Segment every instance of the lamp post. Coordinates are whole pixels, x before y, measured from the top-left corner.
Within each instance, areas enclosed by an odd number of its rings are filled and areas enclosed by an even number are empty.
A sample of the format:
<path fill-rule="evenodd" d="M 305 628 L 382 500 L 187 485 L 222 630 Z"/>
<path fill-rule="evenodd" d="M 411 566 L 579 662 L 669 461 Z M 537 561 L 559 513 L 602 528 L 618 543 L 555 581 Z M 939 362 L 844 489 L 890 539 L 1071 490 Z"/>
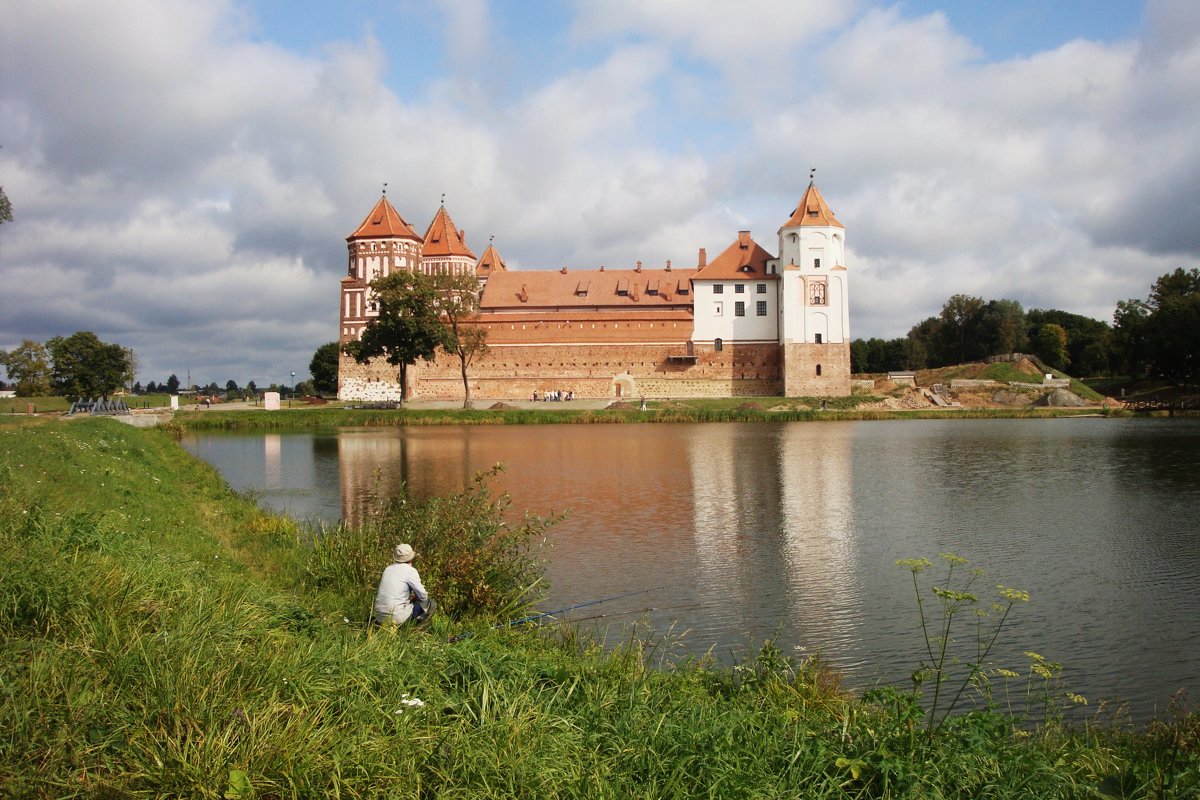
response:
<path fill-rule="evenodd" d="M 291 395 L 290 400 L 294 399 L 295 389 L 295 375 L 296 375 L 295 371 L 290 371 L 291 381 Z"/>

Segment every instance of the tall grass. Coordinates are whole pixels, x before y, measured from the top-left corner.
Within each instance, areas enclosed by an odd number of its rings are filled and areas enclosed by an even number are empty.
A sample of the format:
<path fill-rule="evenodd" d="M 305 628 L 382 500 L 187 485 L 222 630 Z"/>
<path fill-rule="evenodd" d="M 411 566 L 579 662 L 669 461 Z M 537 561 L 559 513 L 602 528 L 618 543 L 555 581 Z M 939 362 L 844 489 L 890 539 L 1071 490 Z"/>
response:
<path fill-rule="evenodd" d="M 273 412 L 259 411 L 230 411 L 178 412 L 174 418 L 181 427 L 192 430 L 331 430 L 343 427 L 457 425 L 599 424 L 646 423 L 837 421 L 908 419 L 946 419 L 1055 418 L 1100 413 L 1096 408 L 969 408 L 910 410 L 856 409 L 828 403 L 826 409 L 783 403 L 773 405 L 743 401 L 737 404 L 700 402 L 663 401 L 652 403 L 646 412 L 624 408 L 543 411 L 520 409 L 487 410 L 433 409 L 362 410 L 338 408 L 307 408 Z"/>
<path fill-rule="evenodd" d="M 998 712 L 965 712 L 950 718 L 932 737 L 912 735 L 920 715 L 900 692 L 855 698 L 817 660 L 795 659 L 774 642 L 732 671 L 700 661 L 656 668 L 648 660 L 654 643 L 635 638 L 614 649 L 602 649 L 576 629 L 552 627 L 495 628 L 468 603 L 424 628 L 367 628 L 345 611 L 367 609 L 378 563 L 339 572 L 334 549 L 318 557 L 311 530 L 257 510 L 160 432 L 135 430 L 106 420 L 0 428 L 0 797 L 485 797 L 1194 797 L 1200 786 L 1200 723 L 1184 706 L 1144 731 L 1096 724 L 1074 729 L 1060 724 L 1019 729 Z M 477 492 L 442 509 L 411 510 L 405 525 L 426 525 L 424 513 L 450 520 L 499 500 Z M 314 560 L 325 558 L 330 572 L 314 581 Z M 373 541 L 381 547 L 397 531 L 380 529 Z M 436 545 L 425 541 L 426 550 L 432 575 Z"/>

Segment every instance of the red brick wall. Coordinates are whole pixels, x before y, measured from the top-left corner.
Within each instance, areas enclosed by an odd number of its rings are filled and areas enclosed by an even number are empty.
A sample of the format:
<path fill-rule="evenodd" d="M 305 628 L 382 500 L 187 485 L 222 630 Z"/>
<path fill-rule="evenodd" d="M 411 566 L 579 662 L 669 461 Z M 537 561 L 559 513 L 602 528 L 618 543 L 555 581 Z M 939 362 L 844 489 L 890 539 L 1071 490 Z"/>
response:
<path fill-rule="evenodd" d="M 726 344 L 721 352 L 713 352 L 711 345 L 695 347 L 695 359 L 671 359 L 686 353 L 686 344 L 603 344 L 581 345 L 543 343 L 528 345 L 491 345 L 488 355 L 476 359 L 468 371 L 473 397 L 480 399 L 528 399 L 535 390 L 539 395 L 549 390 L 572 391 L 579 398 L 726 396 L 780 395 L 782 388 L 780 349 L 776 344 Z M 364 366 L 343 355 L 340 364 L 340 395 L 343 399 L 376 400 L 398 399 L 397 370 L 381 359 Z M 420 362 L 409 369 L 411 399 L 462 400 L 463 393 L 459 360 L 441 353 L 433 363 Z"/>

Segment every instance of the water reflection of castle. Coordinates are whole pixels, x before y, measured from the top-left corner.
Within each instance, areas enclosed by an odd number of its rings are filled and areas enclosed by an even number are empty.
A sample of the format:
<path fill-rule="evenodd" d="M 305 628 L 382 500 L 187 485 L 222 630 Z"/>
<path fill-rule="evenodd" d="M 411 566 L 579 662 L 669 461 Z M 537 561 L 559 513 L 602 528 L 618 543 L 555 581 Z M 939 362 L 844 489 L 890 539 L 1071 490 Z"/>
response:
<path fill-rule="evenodd" d="M 551 531 L 556 589 L 569 596 L 571 585 L 594 579 L 596 569 L 612 569 L 615 579 L 628 582 L 612 592 L 678 580 L 689 585 L 685 593 L 703 603 L 707 587 L 718 587 L 727 602 L 751 615 L 762 595 L 778 596 L 796 621 L 852 604 L 855 595 L 852 532 L 852 426 L 798 423 L 783 426 L 723 424 L 678 426 L 658 425 L 492 427 L 452 426 L 340 432 L 338 440 L 343 516 L 350 524 L 360 522 L 369 498 L 397 493 L 405 484 L 414 496 L 444 495 L 466 486 L 477 472 L 502 461 L 506 466 L 493 488 L 513 495 L 513 513 L 551 514 L 570 509 L 568 517 Z M 620 569 L 613 569 L 613 556 L 620 558 Z"/>
<path fill-rule="evenodd" d="M 724 587 L 732 602 L 753 610 L 763 594 L 782 595 L 794 621 L 853 602 L 852 521 L 848 516 L 851 505 L 852 468 L 851 428 L 847 426 L 795 424 L 783 426 L 712 425 L 703 427 L 689 442 L 688 461 L 693 485 L 705 489 L 693 494 L 692 523 L 700 580 Z"/>

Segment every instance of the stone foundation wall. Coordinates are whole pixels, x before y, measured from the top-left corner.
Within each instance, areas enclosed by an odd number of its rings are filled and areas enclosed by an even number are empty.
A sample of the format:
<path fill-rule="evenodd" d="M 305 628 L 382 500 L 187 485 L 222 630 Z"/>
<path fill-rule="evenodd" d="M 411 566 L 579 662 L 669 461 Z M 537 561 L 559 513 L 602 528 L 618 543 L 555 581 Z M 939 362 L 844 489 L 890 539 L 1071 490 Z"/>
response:
<path fill-rule="evenodd" d="M 678 343 L 589 345 L 544 344 L 525 346 L 492 345 L 488 355 L 475 361 L 468 370 L 472 396 L 478 399 L 529 399 L 533 392 L 570 391 L 580 398 L 661 397 L 717 397 L 779 395 L 782 391 L 780 348 L 775 344 L 726 344 L 718 353 L 710 345 L 695 345 L 693 358 L 683 358 L 686 348 Z M 339 363 L 339 399 L 352 401 L 379 402 L 399 400 L 398 369 L 380 359 L 363 366 L 343 354 Z M 463 390 L 458 358 L 440 354 L 434 362 L 421 362 L 409 367 L 410 400 L 462 400 Z"/>
<path fill-rule="evenodd" d="M 789 397 L 832 396 L 849 396 L 851 392 L 850 376 L 851 372 L 850 349 L 848 343 L 834 344 L 791 343 L 783 345 L 784 363 L 784 394 Z M 819 364 L 821 374 L 816 373 Z"/>

